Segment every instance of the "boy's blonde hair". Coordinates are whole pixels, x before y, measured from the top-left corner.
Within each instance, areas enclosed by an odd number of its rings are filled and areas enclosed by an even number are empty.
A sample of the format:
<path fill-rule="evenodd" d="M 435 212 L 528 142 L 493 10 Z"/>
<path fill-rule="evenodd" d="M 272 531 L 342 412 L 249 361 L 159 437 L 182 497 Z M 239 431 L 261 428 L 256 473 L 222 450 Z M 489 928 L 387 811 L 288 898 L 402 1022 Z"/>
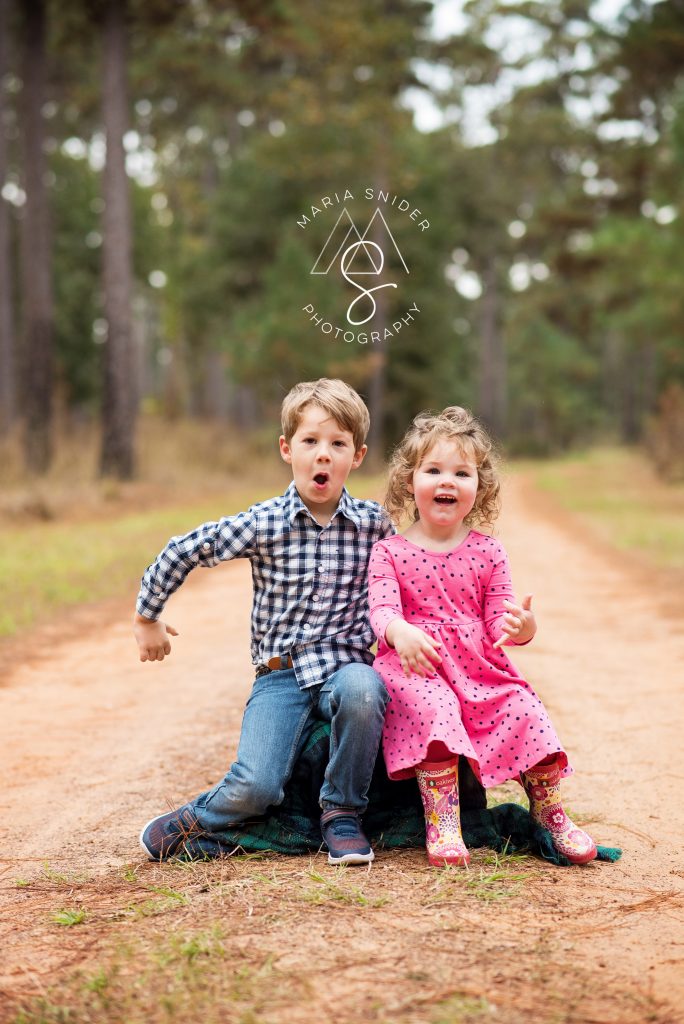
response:
<path fill-rule="evenodd" d="M 333 417 L 340 427 L 352 433 L 355 452 L 360 451 L 364 444 L 370 425 L 370 417 L 367 407 L 356 391 L 342 380 L 322 378 L 316 381 L 299 383 L 292 388 L 283 401 L 281 411 L 282 432 L 287 442 L 290 442 L 299 425 L 304 409 L 310 405 L 320 406 Z"/>
<path fill-rule="evenodd" d="M 398 525 L 409 512 L 415 522 L 419 517 L 413 496 L 408 490 L 414 471 L 431 448 L 440 440 L 451 441 L 458 445 L 466 456 L 474 461 L 478 470 L 478 488 L 473 508 L 464 521 L 467 526 L 478 525 L 491 526 L 498 515 L 500 486 L 497 474 L 497 457 L 494 443 L 484 428 L 468 410 L 452 405 L 439 414 L 424 412 L 419 414 L 393 453 L 390 461 L 388 485 L 385 506 L 392 520 Z"/>

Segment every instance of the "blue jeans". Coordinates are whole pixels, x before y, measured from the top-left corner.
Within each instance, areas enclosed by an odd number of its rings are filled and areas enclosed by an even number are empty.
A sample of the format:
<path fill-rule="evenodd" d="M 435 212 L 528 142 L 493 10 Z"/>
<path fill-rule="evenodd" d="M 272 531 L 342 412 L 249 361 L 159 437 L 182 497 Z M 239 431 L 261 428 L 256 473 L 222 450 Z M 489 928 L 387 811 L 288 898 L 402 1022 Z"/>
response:
<path fill-rule="evenodd" d="M 210 832 L 263 816 L 268 807 L 280 804 L 284 797 L 284 790 L 309 733 L 312 717 L 321 718 L 331 722 L 330 757 L 320 795 L 320 805 L 323 810 L 339 807 L 363 812 L 367 806 L 367 794 L 379 746 L 388 694 L 379 676 L 370 665 L 355 662 L 343 665 L 322 685 L 300 690 L 293 669 L 276 671 L 257 678 L 245 709 L 236 760 L 222 781 L 191 802 L 200 825 Z"/>

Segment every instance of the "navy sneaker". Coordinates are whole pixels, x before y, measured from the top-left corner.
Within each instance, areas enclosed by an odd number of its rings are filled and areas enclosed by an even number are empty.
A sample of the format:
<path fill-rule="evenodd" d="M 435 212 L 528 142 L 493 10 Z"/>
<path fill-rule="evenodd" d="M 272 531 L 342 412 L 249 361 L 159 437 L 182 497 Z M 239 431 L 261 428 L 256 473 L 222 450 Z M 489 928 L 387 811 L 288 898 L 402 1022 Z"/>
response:
<path fill-rule="evenodd" d="M 161 860 L 174 855 L 183 845 L 186 839 L 203 834 L 203 830 L 199 824 L 191 804 L 186 804 L 181 807 L 154 818 L 146 824 L 140 834 L 140 845 L 152 860 Z"/>
<path fill-rule="evenodd" d="M 321 830 L 323 839 L 328 849 L 328 863 L 333 864 L 366 864 L 374 861 L 374 853 L 368 840 L 364 834 L 358 814 L 351 810 L 342 810 L 333 808 L 324 812 L 321 818 Z"/>

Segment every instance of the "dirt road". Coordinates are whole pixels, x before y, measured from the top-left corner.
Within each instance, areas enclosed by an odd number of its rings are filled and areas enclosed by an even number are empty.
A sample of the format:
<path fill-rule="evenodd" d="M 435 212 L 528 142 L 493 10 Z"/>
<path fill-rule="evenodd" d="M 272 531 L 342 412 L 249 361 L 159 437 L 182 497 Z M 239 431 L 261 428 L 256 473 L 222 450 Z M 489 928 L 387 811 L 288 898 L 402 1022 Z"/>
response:
<path fill-rule="evenodd" d="M 226 898 L 221 905 L 229 954 L 243 958 L 257 948 L 272 950 L 278 966 L 281 996 L 272 993 L 255 1021 L 467 1021 L 667 1022 L 684 1020 L 682 945 L 684 941 L 684 833 L 679 803 L 682 790 L 682 671 L 684 648 L 680 593 L 665 594 L 634 576 L 628 563 L 602 553 L 582 530 L 534 502 L 527 485 L 515 478 L 507 486 L 506 513 L 498 532 L 510 552 L 518 592 L 532 591 L 541 628 L 535 642 L 514 658 L 544 699 L 577 771 L 565 786 L 567 800 L 601 843 L 623 847 L 623 861 L 564 870 L 531 861 L 521 882 L 492 897 L 450 874 L 448 892 L 420 851 L 380 854 L 370 873 L 358 872 L 353 881 L 370 900 L 371 910 L 322 900 L 292 906 L 292 893 L 312 877 L 308 858 L 269 858 L 275 889 L 266 903 Z M 233 754 L 251 674 L 248 653 L 249 567 L 240 562 L 195 574 L 169 604 L 166 617 L 181 631 L 170 660 L 153 666 L 137 662 L 127 609 L 88 612 L 75 636 L 48 641 L 45 631 L 27 639 L 25 659 L 15 665 L 0 689 L 2 731 L 0 989 L 5 1020 L 67 981 L 77 966 L 108 957 L 108 944 L 132 924 L 103 911 L 125 865 L 138 879 L 159 880 L 169 868 L 146 864 L 136 843 L 140 824 L 166 805 L 175 805 L 217 780 Z M 91 927 L 59 928 L 51 916 L 56 905 L 82 905 L 91 909 Z M 328 872 L 323 855 L 312 862 L 317 872 Z"/>

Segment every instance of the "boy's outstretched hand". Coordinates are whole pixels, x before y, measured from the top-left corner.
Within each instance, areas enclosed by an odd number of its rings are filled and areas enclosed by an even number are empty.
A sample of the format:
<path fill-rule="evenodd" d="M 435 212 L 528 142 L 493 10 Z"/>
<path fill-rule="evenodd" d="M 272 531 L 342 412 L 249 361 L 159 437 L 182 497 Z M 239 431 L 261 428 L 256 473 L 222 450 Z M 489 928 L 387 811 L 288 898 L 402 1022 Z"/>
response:
<path fill-rule="evenodd" d="M 175 628 L 159 620 L 155 621 L 146 618 L 136 613 L 134 619 L 134 634 L 138 644 L 140 661 L 161 661 L 171 653 L 171 644 L 167 635 L 175 636 L 179 635 Z"/>
<path fill-rule="evenodd" d="M 499 649 L 508 639 L 514 640 L 516 644 L 524 644 L 533 638 L 537 629 L 535 616 L 531 609 L 532 595 L 527 593 L 519 606 L 507 600 L 503 601 L 507 611 L 504 616 L 501 625 L 503 633 L 492 646 Z"/>
<path fill-rule="evenodd" d="M 440 663 L 442 659 L 437 649 L 442 644 L 418 627 L 410 624 L 399 617 L 390 622 L 386 630 L 385 637 L 387 643 L 395 648 L 399 656 L 405 676 L 410 676 L 412 672 L 422 676 L 429 676 L 434 674 L 436 664 Z"/>

